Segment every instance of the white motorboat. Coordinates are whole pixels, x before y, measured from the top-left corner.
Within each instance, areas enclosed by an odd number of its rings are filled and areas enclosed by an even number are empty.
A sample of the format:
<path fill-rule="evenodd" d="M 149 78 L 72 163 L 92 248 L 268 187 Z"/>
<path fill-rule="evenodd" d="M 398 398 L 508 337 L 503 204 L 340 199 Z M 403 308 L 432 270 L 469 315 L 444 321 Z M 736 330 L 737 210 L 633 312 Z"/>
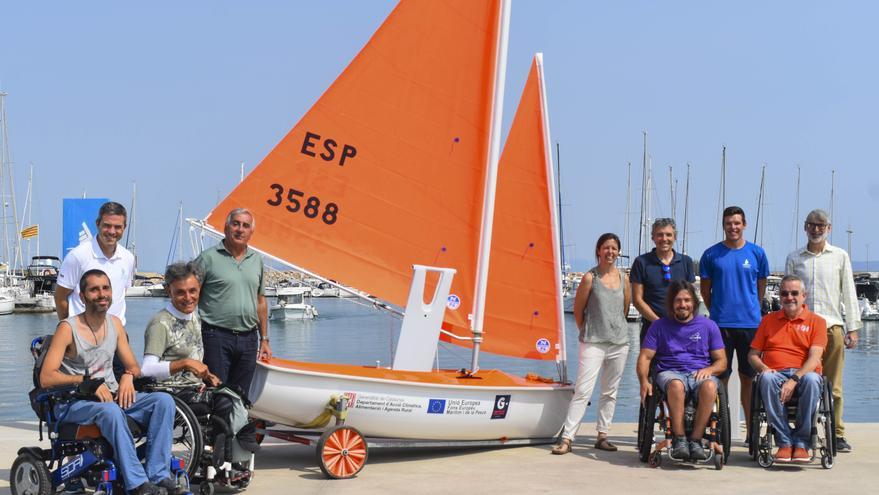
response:
<path fill-rule="evenodd" d="M 879 310 L 877 310 L 877 303 L 872 303 L 865 297 L 861 296 L 858 300 L 861 312 L 861 321 L 875 321 L 879 320 Z"/>
<path fill-rule="evenodd" d="M 272 305 L 269 309 L 269 316 L 271 320 L 280 321 L 312 319 L 319 315 L 317 309 L 312 305 L 307 302 L 311 291 L 310 287 L 281 287 L 276 290 L 277 299 L 277 303 Z"/>
<path fill-rule="evenodd" d="M 15 297 L 9 294 L 5 293 L 0 293 L 0 315 L 4 315 L 13 313 L 15 309 Z"/>

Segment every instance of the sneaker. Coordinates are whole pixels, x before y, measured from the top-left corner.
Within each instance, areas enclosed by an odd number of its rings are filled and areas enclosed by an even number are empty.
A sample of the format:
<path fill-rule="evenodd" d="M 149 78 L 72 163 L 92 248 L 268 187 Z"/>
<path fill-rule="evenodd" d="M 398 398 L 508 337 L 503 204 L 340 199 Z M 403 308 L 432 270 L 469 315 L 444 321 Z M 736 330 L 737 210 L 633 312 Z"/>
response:
<path fill-rule="evenodd" d="M 186 489 L 178 484 L 174 479 L 170 478 L 166 478 L 157 483 L 157 486 L 166 490 L 168 494 L 173 495 L 183 495 L 187 493 Z"/>
<path fill-rule="evenodd" d="M 794 449 L 792 456 L 792 462 L 797 463 L 807 463 L 811 461 L 811 457 L 807 449 L 798 447 Z"/>
<path fill-rule="evenodd" d="M 701 440 L 691 440 L 688 442 L 689 446 L 689 453 L 690 459 L 695 461 L 699 461 L 707 459 L 707 455 L 703 447 Z"/>
<path fill-rule="evenodd" d="M 836 448 L 837 452 L 852 452 L 852 446 L 848 443 L 844 437 L 837 437 L 836 444 Z"/>
<path fill-rule="evenodd" d="M 81 479 L 73 479 L 64 484 L 64 489 L 60 492 L 64 495 L 77 495 L 86 493 L 84 485 Z"/>
<path fill-rule="evenodd" d="M 690 450 L 687 441 L 685 437 L 676 437 L 673 442 L 673 445 L 671 455 L 676 459 L 684 460 L 689 459 L 690 454 Z"/>
<path fill-rule="evenodd" d="M 775 454 L 774 458 L 775 462 L 780 463 L 786 463 L 791 461 L 792 457 L 792 450 L 791 446 L 782 446 L 784 447 L 779 447 Z"/>
<path fill-rule="evenodd" d="M 149 482 L 146 482 L 139 486 L 131 492 L 134 495 L 167 495 L 167 491 L 163 488 Z"/>

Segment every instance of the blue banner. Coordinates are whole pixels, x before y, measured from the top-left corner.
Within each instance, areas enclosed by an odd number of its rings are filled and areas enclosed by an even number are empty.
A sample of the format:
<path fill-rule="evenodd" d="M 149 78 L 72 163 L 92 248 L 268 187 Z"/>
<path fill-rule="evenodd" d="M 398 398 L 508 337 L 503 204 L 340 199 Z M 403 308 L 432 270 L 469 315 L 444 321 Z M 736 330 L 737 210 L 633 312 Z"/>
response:
<path fill-rule="evenodd" d="M 72 249 L 78 246 L 81 242 L 89 240 L 97 234 L 96 220 L 100 207 L 109 200 L 102 198 L 89 198 L 85 199 L 75 198 L 64 198 L 63 203 L 62 258 Z"/>

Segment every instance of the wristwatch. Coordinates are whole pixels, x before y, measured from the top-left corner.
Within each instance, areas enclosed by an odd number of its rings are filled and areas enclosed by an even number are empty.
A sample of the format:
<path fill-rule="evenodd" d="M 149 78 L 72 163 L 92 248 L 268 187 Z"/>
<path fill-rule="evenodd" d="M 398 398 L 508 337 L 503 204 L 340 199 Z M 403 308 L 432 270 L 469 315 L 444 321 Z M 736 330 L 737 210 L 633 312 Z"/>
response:
<path fill-rule="evenodd" d="M 799 383 L 800 379 L 799 375 L 793 374 L 790 377 L 790 379 L 797 383 Z"/>
<path fill-rule="evenodd" d="M 267 336 L 260 336 L 259 339 L 262 342 L 269 342 L 270 340 L 271 339 Z"/>

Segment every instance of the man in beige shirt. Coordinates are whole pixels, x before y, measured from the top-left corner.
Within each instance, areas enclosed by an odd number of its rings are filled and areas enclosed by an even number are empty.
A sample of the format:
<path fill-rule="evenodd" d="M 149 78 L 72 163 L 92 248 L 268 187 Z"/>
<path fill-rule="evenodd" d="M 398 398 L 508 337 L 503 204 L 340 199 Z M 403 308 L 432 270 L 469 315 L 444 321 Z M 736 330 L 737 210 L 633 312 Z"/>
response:
<path fill-rule="evenodd" d="M 827 323 L 828 342 L 823 357 L 824 374 L 832 385 L 838 452 L 849 452 L 852 448 L 844 436 L 842 383 L 844 363 L 844 348 L 854 348 L 858 341 L 858 330 L 862 325 L 849 256 L 846 251 L 827 242 L 827 238 L 832 228 L 829 216 L 824 210 L 816 209 L 807 214 L 804 227 L 808 240 L 806 246 L 788 254 L 785 273 L 795 275 L 803 280 L 807 292 L 806 304 L 810 310 L 824 318 Z M 846 317 L 841 316 L 844 308 Z"/>

